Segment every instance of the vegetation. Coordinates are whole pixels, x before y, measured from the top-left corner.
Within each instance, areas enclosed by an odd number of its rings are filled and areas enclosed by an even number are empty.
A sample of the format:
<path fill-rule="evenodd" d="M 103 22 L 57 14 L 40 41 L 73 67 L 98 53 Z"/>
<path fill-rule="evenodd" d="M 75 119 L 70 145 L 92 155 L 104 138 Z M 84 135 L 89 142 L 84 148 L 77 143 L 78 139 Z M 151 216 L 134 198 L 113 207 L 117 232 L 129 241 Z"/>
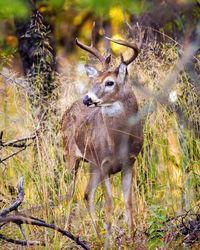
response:
<path fill-rule="evenodd" d="M 51 224 L 56 224 L 67 231 L 68 222 L 71 221 L 71 232 L 86 242 L 93 249 L 101 249 L 106 235 L 105 226 L 105 219 L 104 200 L 101 187 L 97 191 L 95 197 L 96 214 L 101 233 L 99 237 L 95 236 L 90 215 L 88 211 L 83 197 L 89 175 L 87 163 L 82 163 L 78 173 L 75 195 L 72 201 L 68 202 L 66 198 L 67 186 L 67 175 L 63 158 L 62 140 L 60 133 L 60 120 L 65 109 L 91 85 L 83 71 L 83 64 L 91 59 L 75 48 L 67 32 L 73 37 L 78 36 L 88 41 L 93 19 L 101 26 L 101 13 L 107 12 L 103 21 L 109 21 L 113 34 L 125 37 L 125 32 L 122 25 L 123 19 L 120 2 L 117 6 L 113 1 L 81 1 L 37 1 L 36 6 L 44 15 L 49 23 L 54 25 L 54 31 L 55 46 L 58 59 L 58 72 L 55 77 L 51 95 L 44 99 L 41 93 L 30 85 L 29 79 L 23 77 L 18 71 L 22 72 L 22 67 L 16 67 L 20 61 L 17 51 L 17 40 L 14 35 L 14 24 L 12 16 L 16 18 L 29 16 L 29 9 L 22 0 L 18 0 L 19 8 L 0 2 L 1 11 L 5 5 L 9 12 L 0 12 L 2 18 L 1 23 L 6 29 L 1 38 L 0 59 L 0 130 L 4 132 L 0 137 L 0 210 L 8 206 L 15 201 L 18 194 L 16 187 L 20 177 L 24 175 L 24 186 L 25 198 L 19 210 L 42 219 Z M 166 243 L 166 226 L 169 216 L 177 216 L 192 208 L 198 208 L 200 197 L 200 140 L 199 75 L 200 69 L 199 50 L 195 47 L 200 35 L 197 30 L 197 20 L 200 14 L 198 1 L 191 1 L 188 6 L 193 10 L 191 18 L 193 24 L 191 33 L 186 37 L 189 17 L 182 10 L 186 5 L 181 1 L 177 1 L 181 10 L 178 14 L 177 19 L 168 21 L 162 27 L 158 27 L 160 33 L 151 33 L 152 27 L 148 29 L 148 34 L 141 53 L 129 70 L 130 79 L 139 79 L 140 86 L 134 84 L 130 81 L 139 101 L 140 110 L 148 110 L 143 118 L 145 137 L 143 151 L 139 156 L 134 168 L 134 215 L 137 232 L 134 241 L 130 237 L 126 221 L 125 211 L 121 189 L 121 174 L 111 176 L 114 207 L 110 245 L 111 249 L 144 249 L 167 246 L 171 249 L 181 247 L 183 243 L 183 238 L 181 234 L 175 238 L 171 238 Z M 76 243 L 64 237 L 57 232 L 29 225 L 22 225 L 29 240 L 37 240 L 46 241 L 46 249 L 69 249 L 77 247 Z M 125 13 L 130 22 L 134 16 L 138 18 L 153 9 L 150 1 L 133 1 L 124 1 Z M 24 150 L 6 160 L 3 159 L 21 149 L 1 145 L 3 142 L 29 135 L 38 130 L 36 138 L 27 142 Z M 182 47 L 185 37 L 195 50 L 194 56 L 188 60 L 180 71 L 176 72 L 176 67 L 187 50 Z M 8 227 L 1 227 L 1 233 L 11 238 L 24 239 L 19 228 L 12 224 Z M 2 249 L 14 248 L 12 244 L 1 240 Z M 42 111 L 39 116 L 32 103 L 36 103 Z M 117 56 L 121 47 L 115 46 L 111 48 Z M 38 72 L 37 80 L 42 82 L 45 76 Z M 172 29 L 174 22 L 179 33 L 174 34 Z M 99 45 L 103 51 L 103 41 L 98 37 Z M 186 242 L 187 246 L 191 248 L 191 242 Z M 74 211 L 69 218 L 69 210 Z M 113 13 L 117 13 L 118 21 Z M 127 55 L 130 51 L 122 51 Z M 44 248 L 37 245 L 37 249 Z M 167 1 L 168 7 L 171 1 Z M 192 242 L 193 246 L 198 243 Z M 125 10 L 130 6 L 129 11 Z M 158 34 L 162 36 L 160 40 Z M 176 77 L 172 78 L 173 73 Z"/>

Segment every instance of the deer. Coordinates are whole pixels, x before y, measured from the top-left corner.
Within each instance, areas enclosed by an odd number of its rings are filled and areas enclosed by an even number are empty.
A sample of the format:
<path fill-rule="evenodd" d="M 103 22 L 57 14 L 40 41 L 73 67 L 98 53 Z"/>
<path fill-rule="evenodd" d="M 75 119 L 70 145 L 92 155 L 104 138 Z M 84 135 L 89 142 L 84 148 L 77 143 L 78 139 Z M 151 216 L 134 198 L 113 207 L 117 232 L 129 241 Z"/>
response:
<path fill-rule="evenodd" d="M 89 180 L 84 197 L 87 203 L 88 210 L 91 216 L 96 233 L 98 233 L 98 229 L 95 217 L 94 196 L 99 185 L 103 183 L 107 221 L 107 230 L 111 231 L 111 216 L 113 212 L 113 205 L 110 176 L 121 171 L 121 179 L 124 202 L 126 210 L 129 230 L 134 234 L 135 230 L 133 219 L 132 186 L 133 169 L 134 163 L 143 146 L 143 126 L 140 118 L 134 124 L 130 123 L 130 118 L 138 114 L 138 105 L 136 97 L 131 87 L 127 84 L 128 76 L 128 72 L 127 68 L 137 57 L 141 49 L 143 36 L 140 28 L 139 32 L 139 44 L 133 41 L 117 40 L 106 37 L 110 41 L 132 49 L 132 54 L 126 61 L 121 53 L 120 56 L 120 63 L 112 69 L 111 64 L 111 55 L 103 56 L 98 50 L 95 45 L 95 24 L 93 24 L 91 38 L 91 45 L 89 46 L 82 43 L 76 38 L 76 44 L 82 49 L 88 52 L 97 58 L 102 65 L 102 69 L 98 70 L 94 65 L 85 65 L 85 69 L 88 76 L 93 81 L 93 87 L 89 90 L 85 96 L 81 97 L 77 100 L 64 112 L 61 123 L 61 129 L 63 138 L 64 158 L 67 170 L 70 175 L 70 181 L 68 199 L 72 198 L 74 193 L 77 173 L 80 161 L 84 160 L 89 163 Z M 134 35 L 132 27 L 128 24 L 129 29 L 132 37 Z"/>

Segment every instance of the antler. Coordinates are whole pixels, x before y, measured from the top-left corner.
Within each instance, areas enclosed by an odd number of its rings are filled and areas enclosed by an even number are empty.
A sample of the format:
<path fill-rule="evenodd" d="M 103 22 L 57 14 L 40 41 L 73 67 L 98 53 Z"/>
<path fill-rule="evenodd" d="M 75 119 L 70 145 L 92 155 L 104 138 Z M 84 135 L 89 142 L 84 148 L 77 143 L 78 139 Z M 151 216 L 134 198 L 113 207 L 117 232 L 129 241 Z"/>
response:
<path fill-rule="evenodd" d="M 113 42 L 118 44 L 123 45 L 130 48 L 134 50 L 134 52 L 132 56 L 129 59 L 125 60 L 122 54 L 120 54 L 121 58 L 121 62 L 122 62 L 127 65 L 128 65 L 134 61 L 138 55 L 140 51 L 142 46 L 142 42 L 144 34 L 144 32 L 142 32 L 140 27 L 139 27 L 137 23 L 137 26 L 139 30 L 139 43 L 137 44 L 134 42 L 130 42 L 123 40 L 118 40 L 112 39 L 108 37 L 105 38 Z M 134 33 L 132 27 L 128 23 L 127 21 L 125 22 L 128 27 L 130 31 L 130 33 L 133 39 Z"/>
<path fill-rule="evenodd" d="M 107 56 L 106 58 L 102 55 L 101 54 L 96 48 L 95 45 L 95 23 L 94 21 L 92 28 L 92 32 L 91 37 L 92 37 L 91 41 L 91 45 L 89 46 L 86 45 L 82 43 L 76 38 L 76 40 L 75 40 L 77 45 L 81 48 L 92 54 L 99 59 L 103 66 L 103 67 L 105 70 L 108 69 L 111 58 L 111 55 Z"/>

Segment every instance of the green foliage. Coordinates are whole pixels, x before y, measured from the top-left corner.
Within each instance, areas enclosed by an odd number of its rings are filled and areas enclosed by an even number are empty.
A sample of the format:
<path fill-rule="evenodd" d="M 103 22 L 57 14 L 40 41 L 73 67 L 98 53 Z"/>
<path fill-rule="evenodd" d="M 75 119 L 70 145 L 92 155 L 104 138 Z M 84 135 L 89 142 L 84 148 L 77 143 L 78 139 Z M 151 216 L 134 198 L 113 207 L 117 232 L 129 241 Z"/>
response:
<path fill-rule="evenodd" d="M 167 217 L 163 216 L 164 209 L 159 208 L 161 207 L 156 207 L 150 214 L 149 223 L 150 227 L 149 232 L 149 249 L 153 249 L 157 248 L 164 247 L 165 244 L 163 240 L 164 236 L 164 232 L 163 232 L 165 229 L 166 218 Z"/>
<path fill-rule="evenodd" d="M 182 26 L 181 25 L 180 20 L 176 19 L 174 21 L 177 26 L 180 32 L 182 30 Z"/>
<path fill-rule="evenodd" d="M 52 0 L 50 1 L 52 5 L 55 9 L 58 9 L 62 8 L 62 7 L 65 2 L 65 0 Z"/>
<path fill-rule="evenodd" d="M 122 2 L 125 10 L 130 13 L 132 14 L 139 15 L 140 15 L 146 11 L 149 6 L 150 8 L 150 3 L 146 2 L 148 1 L 142 0 L 133 0 L 135 1 L 129 0 L 123 0 Z"/>
<path fill-rule="evenodd" d="M 0 17 L 3 18 L 9 18 L 15 16 L 13 17 L 20 18 L 25 18 L 29 13 L 29 9 L 27 5 L 27 1 L 23 0 L 18 0 L 12 1 L 14 0 L 9 0 L 3 1 L 5 0 L 0 0 Z"/>
<path fill-rule="evenodd" d="M 85 7 L 90 9 L 95 12 L 98 16 L 104 16 L 108 17 L 109 13 L 109 10 L 114 7 L 119 6 L 123 7 L 125 10 L 135 14 L 138 15 L 144 12 L 144 11 L 148 5 L 148 4 L 146 5 L 145 1 L 135 0 L 134 1 L 130 0 L 109 0 L 111 1 L 103 0 L 98 0 L 100 1 L 92 0 L 82 0 L 81 2 L 80 0 L 80 5 L 85 8 Z"/>
<path fill-rule="evenodd" d="M 111 1 L 103 0 L 98 0 L 100 1 L 92 0 L 82 0 L 80 3 L 80 4 L 84 9 L 85 7 L 90 9 L 95 12 L 98 16 L 102 16 L 106 15 L 108 18 L 109 11 L 110 7 L 111 9 L 113 5 L 114 7 L 118 1 L 110 0 Z"/>
<path fill-rule="evenodd" d="M 7 47 L 6 49 L 0 49 L 0 70 L 3 67 L 8 67 L 11 60 L 16 53 L 16 49 L 11 47 Z"/>

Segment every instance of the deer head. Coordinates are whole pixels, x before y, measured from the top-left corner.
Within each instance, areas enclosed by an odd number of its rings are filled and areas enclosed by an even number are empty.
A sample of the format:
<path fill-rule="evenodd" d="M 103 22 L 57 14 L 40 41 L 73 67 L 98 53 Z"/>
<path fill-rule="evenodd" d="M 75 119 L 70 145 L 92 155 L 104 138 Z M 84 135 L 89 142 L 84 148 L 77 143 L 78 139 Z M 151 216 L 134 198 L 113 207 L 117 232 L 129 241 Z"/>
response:
<path fill-rule="evenodd" d="M 133 52 L 132 56 L 125 61 L 122 54 L 120 54 L 121 60 L 120 64 L 116 68 L 112 70 L 110 68 L 111 55 L 109 55 L 105 58 L 95 47 L 95 23 L 93 23 L 92 34 L 92 40 L 90 46 L 85 45 L 76 38 L 76 44 L 81 48 L 92 54 L 99 59 L 103 66 L 101 71 L 97 70 L 97 68 L 89 65 L 85 65 L 86 72 L 89 77 L 93 80 L 93 87 L 87 94 L 84 98 L 83 101 L 84 104 L 90 107 L 101 106 L 108 106 L 117 100 L 119 93 L 120 89 L 128 78 L 128 74 L 127 67 L 130 64 L 135 60 L 138 55 L 142 45 L 143 36 L 140 28 L 140 35 L 139 33 L 140 40 L 138 45 L 134 42 L 130 42 L 121 40 L 117 40 L 106 37 L 106 39 L 118 44 L 131 48 Z M 127 23 L 126 23 L 129 29 L 132 36 L 133 36 L 133 31 L 131 26 Z"/>

